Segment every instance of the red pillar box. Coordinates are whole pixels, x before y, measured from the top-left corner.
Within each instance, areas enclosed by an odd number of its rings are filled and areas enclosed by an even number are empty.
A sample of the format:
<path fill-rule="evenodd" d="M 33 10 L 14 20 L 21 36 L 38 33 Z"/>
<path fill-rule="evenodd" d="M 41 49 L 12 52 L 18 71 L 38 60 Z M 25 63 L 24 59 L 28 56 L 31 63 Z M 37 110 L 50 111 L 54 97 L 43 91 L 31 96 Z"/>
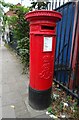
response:
<path fill-rule="evenodd" d="M 39 11 L 35 11 L 29 12 L 29 13 L 25 15 L 25 17 L 30 23 L 30 76 L 29 93 L 29 103 L 31 106 L 32 107 L 36 109 L 44 109 L 48 107 L 50 105 L 51 99 L 52 82 L 54 71 L 54 59 L 55 55 L 56 37 L 56 22 L 60 20 L 62 16 L 61 15 L 60 13 L 53 11 L 43 10 L 37 10 Z"/>

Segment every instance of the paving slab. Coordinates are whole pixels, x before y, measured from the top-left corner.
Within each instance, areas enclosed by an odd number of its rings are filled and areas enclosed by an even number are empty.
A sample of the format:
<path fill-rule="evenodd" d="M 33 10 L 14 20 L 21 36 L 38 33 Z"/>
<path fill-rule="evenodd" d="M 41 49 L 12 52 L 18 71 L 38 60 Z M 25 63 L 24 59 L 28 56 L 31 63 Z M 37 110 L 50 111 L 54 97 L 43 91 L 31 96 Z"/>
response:
<path fill-rule="evenodd" d="M 44 113 L 45 114 L 38 115 L 34 117 L 36 118 L 50 118 L 50 116 L 49 116 Z M 52 118 L 52 120 L 53 120 L 53 119 Z"/>
<path fill-rule="evenodd" d="M 0 120 L 2 119 L 2 107 L 0 105 Z"/>
<path fill-rule="evenodd" d="M 6 106 L 2 107 L 2 114 L 3 118 L 16 118 L 15 113 L 14 107 L 13 109 L 9 104 L 8 106 Z"/>
<path fill-rule="evenodd" d="M 2 119 L 2 50 L 0 45 L 0 120 Z"/>
<path fill-rule="evenodd" d="M 25 101 L 26 106 L 31 116 L 31 118 L 35 118 L 36 116 L 40 116 L 44 114 L 45 114 L 46 110 L 37 110 L 33 109 L 29 104 L 28 99 L 28 97 Z"/>
<path fill-rule="evenodd" d="M 19 107 L 19 108 L 18 110 L 18 106 L 16 110 L 16 106 L 15 104 L 15 109 L 16 117 L 19 118 L 30 118 L 31 117 L 29 112 L 25 106 Z"/>
<path fill-rule="evenodd" d="M 2 103 L 2 117 L 5 118 L 36 118 L 34 117 L 39 118 L 41 118 L 41 116 L 44 118 L 48 118 L 48 116 L 45 116 L 45 114 L 46 110 L 38 111 L 40 110 L 35 110 L 30 107 L 28 103 L 28 93 L 29 79 L 29 75 L 27 71 L 27 74 L 22 74 L 23 70 L 23 65 L 22 65 L 20 60 L 18 56 L 16 56 L 16 54 L 10 50 L 7 49 L 4 45 L 4 43 L 1 48 L 0 54 L 0 58 L 2 58 L 2 60 L 0 60 L 0 65 L 1 63 L 2 68 L 0 68 L 0 77 L 2 81 L 0 81 L 0 87 L 2 84 L 2 97 L 1 95 Z M 1 92 L 1 87 L 0 89 L 0 94 Z"/>
<path fill-rule="evenodd" d="M 2 106 L 6 105 L 10 105 L 15 103 L 18 102 L 22 101 L 22 97 L 18 92 L 18 91 L 14 92 L 10 92 L 6 94 L 7 93 L 3 93 L 2 100 Z"/>
<path fill-rule="evenodd" d="M 3 84 L 2 88 L 2 92 L 6 94 L 7 93 L 11 91 L 8 84 Z"/>
<path fill-rule="evenodd" d="M 2 95 L 2 85 L 0 83 L 0 98 Z"/>

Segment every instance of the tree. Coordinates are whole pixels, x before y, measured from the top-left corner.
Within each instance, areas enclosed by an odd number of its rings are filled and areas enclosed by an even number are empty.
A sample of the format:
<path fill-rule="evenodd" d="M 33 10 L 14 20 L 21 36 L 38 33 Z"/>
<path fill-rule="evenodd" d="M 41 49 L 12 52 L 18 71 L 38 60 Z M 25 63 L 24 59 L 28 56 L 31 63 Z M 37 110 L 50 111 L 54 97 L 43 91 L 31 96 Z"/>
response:
<path fill-rule="evenodd" d="M 3 15 L 3 8 L 1 7 L 1 3 L 0 5 L 0 19 Z"/>
<path fill-rule="evenodd" d="M 18 52 L 19 50 L 19 54 L 21 57 L 22 63 L 24 63 L 26 67 L 28 65 L 29 61 L 29 23 L 25 20 L 24 16 L 28 11 L 29 13 L 29 8 L 26 8 L 22 6 L 15 6 L 13 7 L 12 8 L 12 9 L 16 15 L 11 17 L 7 17 L 8 23 L 10 27 L 11 31 L 12 32 L 14 37 L 17 41 L 18 47 L 17 45 Z"/>
<path fill-rule="evenodd" d="M 31 11 L 33 8 L 36 9 L 40 10 L 43 9 L 47 9 L 47 6 L 49 2 L 31 2 L 31 8 L 30 6 Z"/>
<path fill-rule="evenodd" d="M 0 33 L 1 35 L 3 30 L 2 26 L 2 22 L 3 12 L 4 12 L 1 4 L 0 5 Z"/>
<path fill-rule="evenodd" d="M 25 37 L 29 37 L 29 23 L 25 20 L 24 16 L 28 11 L 29 13 L 29 8 L 26 8 L 22 6 L 17 7 L 19 6 L 14 7 L 16 6 L 14 6 L 13 10 L 16 15 L 14 16 L 8 17 L 8 22 L 12 29 L 14 33 L 15 38 L 19 40 Z M 24 35 L 24 33 L 25 33 L 25 34 Z"/>
<path fill-rule="evenodd" d="M 3 11 L 4 7 L 12 7 L 13 5 L 14 4 L 6 3 L 5 4 L 4 0 L 0 0 L 0 20 L 2 21 L 3 25 L 1 28 L 3 29 L 0 29 L 0 30 L 4 31 L 5 30 L 5 26 L 7 18 L 4 14 L 4 9 Z"/>
<path fill-rule="evenodd" d="M 25 20 L 24 16 L 28 11 L 29 13 L 29 9 L 28 7 L 26 8 L 22 6 L 18 6 L 8 3 L 6 3 L 2 1 L 0 1 L 0 3 L 1 3 L 3 7 L 9 7 L 9 10 L 14 11 L 12 12 L 16 15 L 7 17 L 6 14 L 3 16 L 4 24 L 5 27 L 6 23 L 7 23 L 10 29 L 10 35 L 14 36 L 12 37 L 12 41 L 11 41 L 12 43 L 16 41 L 13 40 L 16 39 L 17 43 L 17 49 L 19 52 L 20 57 L 21 55 L 21 59 L 25 66 L 27 66 L 29 62 L 29 23 Z"/>

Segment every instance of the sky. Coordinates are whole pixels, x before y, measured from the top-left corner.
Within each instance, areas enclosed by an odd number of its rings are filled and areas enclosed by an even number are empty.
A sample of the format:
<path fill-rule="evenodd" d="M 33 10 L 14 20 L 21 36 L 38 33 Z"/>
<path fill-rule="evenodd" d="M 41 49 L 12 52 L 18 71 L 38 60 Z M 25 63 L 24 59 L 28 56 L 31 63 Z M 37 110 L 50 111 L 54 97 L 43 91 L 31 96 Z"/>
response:
<path fill-rule="evenodd" d="M 3 0 L 7 3 L 11 3 L 14 4 L 21 3 L 21 0 Z M 22 0 L 22 5 L 28 7 L 26 6 L 30 6 L 30 0 Z M 8 10 L 8 8 L 4 8 L 4 11 L 7 12 Z"/>
<path fill-rule="evenodd" d="M 32 1 L 32 0 L 4 0 L 7 4 L 8 2 L 14 4 L 21 3 L 21 1 L 22 1 L 22 5 L 28 7 L 26 6 L 30 6 L 30 4 Z M 4 8 L 4 10 L 6 13 L 9 9 L 8 8 Z M 44 0 L 47 1 L 51 1 L 53 0 Z M 63 1 L 64 0 L 61 0 L 61 4 Z M 68 0 L 65 0 L 66 3 Z M 38 1 L 42 1 L 40 0 L 38 0 Z M 56 0 L 54 0 L 55 3 Z M 56 1 L 59 2 L 59 0 Z M 35 1 L 37 0 L 34 0 Z"/>
<path fill-rule="evenodd" d="M 4 0 L 7 4 L 7 2 L 15 4 L 20 3 L 21 3 L 21 1 L 22 1 L 22 6 L 23 5 L 24 5 L 28 6 L 30 4 L 30 0 L 9 0 Z"/>

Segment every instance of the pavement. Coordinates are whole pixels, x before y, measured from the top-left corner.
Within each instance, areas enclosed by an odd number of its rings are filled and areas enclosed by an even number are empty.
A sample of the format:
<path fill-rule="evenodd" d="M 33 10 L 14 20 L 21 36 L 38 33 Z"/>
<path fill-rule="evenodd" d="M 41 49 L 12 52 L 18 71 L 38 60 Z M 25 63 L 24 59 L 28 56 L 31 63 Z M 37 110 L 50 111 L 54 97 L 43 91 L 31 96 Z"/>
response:
<path fill-rule="evenodd" d="M 29 79 L 29 75 L 27 74 L 22 74 L 23 69 L 23 65 L 22 65 L 20 60 L 19 57 L 17 57 L 16 53 L 13 52 L 5 47 L 3 42 L 2 41 L 0 48 L 0 118 L 49 118 L 49 116 L 45 114 L 46 112 L 46 110 L 40 110 L 42 111 L 32 109 L 29 105 L 28 102 L 28 91 Z"/>

